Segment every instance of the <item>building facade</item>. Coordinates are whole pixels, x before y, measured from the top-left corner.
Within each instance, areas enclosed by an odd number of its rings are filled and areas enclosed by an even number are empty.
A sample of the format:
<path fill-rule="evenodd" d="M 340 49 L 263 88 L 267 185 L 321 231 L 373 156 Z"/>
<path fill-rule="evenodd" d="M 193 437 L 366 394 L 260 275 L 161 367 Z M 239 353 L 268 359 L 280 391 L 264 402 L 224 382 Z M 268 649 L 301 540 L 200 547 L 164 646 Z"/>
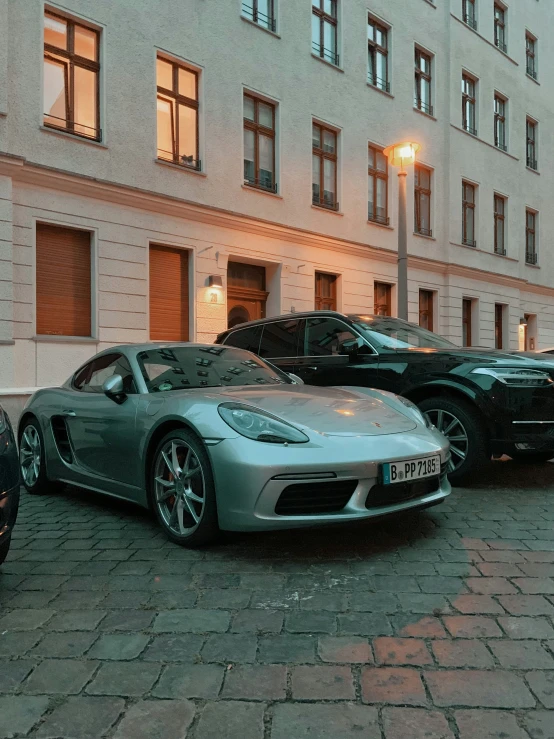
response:
<path fill-rule="evenodd" d="M 31 0 L 0 0 L 0 402 L 23 400 L 34 388 L 60 383 L 88 356 L 113 344 L 161 339 L 210 341 L 227 326 L 254 317 L 318 308 L 396 314 L 398 177 L 381 152 L 389 144 L 406 139 L 421 144 L 417 164 L 408 170 L 409 318 L 461 344 L 511 348 L 554 346 L 554 269 L 550 241 L 554 226 L 554 174 L 549 166 L 554 115 L 554 44 L 550 37 L 554 18 L 546 0 L 318 0 L 101 0 L 67 0 L 62 4 Z"/>

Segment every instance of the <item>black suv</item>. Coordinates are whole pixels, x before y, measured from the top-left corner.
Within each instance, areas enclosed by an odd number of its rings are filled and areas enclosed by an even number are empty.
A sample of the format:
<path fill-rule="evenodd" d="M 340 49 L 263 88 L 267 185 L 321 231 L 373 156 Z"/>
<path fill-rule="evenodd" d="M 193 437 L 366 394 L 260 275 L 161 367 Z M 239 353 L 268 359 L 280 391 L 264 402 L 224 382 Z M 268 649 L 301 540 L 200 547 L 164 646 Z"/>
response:
<path fill-rule="evenodd" d="M 425 329 L 396 318 L 366 315 L 345 315 L 332 311 L 315 311 L 259 320 L 236 326 L 218 336 L 217 343 L 228 344 L 252 351 L 289 373 L 297 374 L 306 384 L 329 386 L 360 386 L 377 388 L 403 395 L 415 402 L 433 424 L 450 439 L 452 455 L 450 477 L 454 483 L 469 479 L 493 456 L 508 454 L 511 458 L 543 463 L 554 456 L 554 365 L 489 349 L 461 348 Z"/>
<path fill-rule="evenodd" d="M 19 470 L 19 462 L 14 434 L 7 415 L 0 406 L 0 565 L 4 562 L 9 550 L 12 530 L 17 514 L 19 501 L 20 475 Z"/>

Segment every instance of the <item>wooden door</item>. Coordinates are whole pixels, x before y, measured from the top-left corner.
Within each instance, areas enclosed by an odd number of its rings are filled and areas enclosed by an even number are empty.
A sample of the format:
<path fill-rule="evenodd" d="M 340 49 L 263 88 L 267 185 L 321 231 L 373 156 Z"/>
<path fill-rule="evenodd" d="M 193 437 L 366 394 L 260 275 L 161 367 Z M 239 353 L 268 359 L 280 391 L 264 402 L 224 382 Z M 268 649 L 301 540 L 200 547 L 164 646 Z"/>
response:
<path fill-rule="evenodd" d="M 265 317 L 265 310 L 268 293 L 265 289 L 265 268 L 260 266 L 233 262 L 229 262 L 228 266 L 227 289 L 227 299 L 228 327 L 231 328 L 238 324 Z"/>
<path fill-rule="evenodd" d="M 156 341 L 189 341 L 189 287 L 188 254 L 186 250 L 173 248 L 160 245 L 150 245 L 149 265 L 150 269 L 149 299 L 150 311 L 150 339 Z"/>

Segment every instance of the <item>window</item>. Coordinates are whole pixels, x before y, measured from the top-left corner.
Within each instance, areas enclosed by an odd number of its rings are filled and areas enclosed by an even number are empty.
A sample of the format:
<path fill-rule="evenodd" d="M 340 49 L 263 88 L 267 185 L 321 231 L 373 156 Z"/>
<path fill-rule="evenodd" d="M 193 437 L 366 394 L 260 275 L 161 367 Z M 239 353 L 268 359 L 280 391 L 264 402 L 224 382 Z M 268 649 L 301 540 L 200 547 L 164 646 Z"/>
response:
<path fill-rule="evenodd" d="M 336 293 L 337 285 L 337 278 L 335 275 L 316 272 L 315 277 L 315 310 L 337 310 L 337 297 Z"/>
<path fill-rule="evenodd" d="M 416 48 L 415 51 L 415 82 L 414 105 L 418 109 L 433 116 L 433 108 L 431 102 L 431 84 L 432 56 Z"/>
<path fill-rule="evenodd" d="M 506 37 L 506 23 L 505 18 L 506 12 L 503 6 L 495 2 L 494 7 L 494 43 L 499 49 L 505 53 L 507 52 Z"/>
<path fill-rule="evenodd" d="M 391 316 L 392 314 L 391 307 L 392 289 L 390 284 L 375 282 L 374 285 L 374 314 L 382 316 Z"/>
<path fill-rule="evenodd" d="M 47 335 L 91 337 L 91 232 L 37 223 L 36 233 L 36 335 Z"/>
<path fill-rule="evenodd" d="M 243 0 L 242 5 L 242 15 L 255 23 L 268 30 L 276 32 L 276 23 L 274 9 L 274 0 Z"/>
<path fill-rule="evenodd" d="M 276 193 L 277 187 L 275 175 L 275 106 L 265 101 L 245 93 L 244 98 L 244 183 L 250 186 Z"/>
<path fill-rule="evenodd" d="M 390 93 L 390 87 L 388 71 L 388 29 L 370 17 L 368 17 L 368 83 L 382 90 Z"/>
<path fill-rule="evenodd" d="M 431 180 L 432 174 L 431 170 L 421 165 L 416 164 L 414 170 L 414 180 L 415 184 L 414 191 L 414 229 L 416 233 L 427 236 L 432 236 L 431 221 Z"/>
<path fill-rule="evenodd" d="M 526 209 L 526 251 L 525 260 L 527 264 L 536 265 L 538 260 L 536 238 L 536 229 L 537 213 L 529 209 Z"/>
<path fill-rule="evenodd" d="M 337 319 L 328 317 L 308 318 L 306 330 L 306 356 L 323 356 L 338 355 L 342 353 L 341 346 L 344 342 L 357 338 L 348 325 Z"/>
<path fill-rule="evenodd" d="M 99 32 L 69 19 L 46 12 L 45 16 L 44 35 L 44 83 L 43 93 L 44 125 L 97 141 L 101 140 L 99 105 Z"/>
<path fill-rule="evenodd" d="M 463 195 L 462 204 L 463 209 L 462 216 L 462 225 L 463 229 L 462 238 L 462 243 L 471 246 L 476 246 L 475 233 L 475 205 L 476 187 L 468 182 L 462 182 Z"/>
<path fill-rule="evenodd" d="M 312 130 L 313 158 L 312 201 L 314 205 L 338 211 L 337 192 L 337 133 L 323 125 L 314 123 Z"/>
<path fill-rule="evenodd" d="M 535 80 L 537 79 L 537 49 L 536 51 L 537 42 L 536 38 L 526 32 L 526 73 Z"/>
<path fill-rule="evenodd" d="M 476 8 L 476 0 L 462 0 L 462 9 L 463 19 L 466 24 L 475 30 L 477 29 Z"/>
<path fill-rule="evenodd" d="M 537 123 L 531 119 L 528 118 L 526 122 L 526 162 L 528 167 L 534 170 L 538 170 L 537 155 Z"/>
<path fill-rule="evenodd" d="M 503 333 L 504 313 L 505 306 L 502 304 L 495 304 L 495 349 L 504 349 Z"/>
<path fill-rule="evenodd" d="M 235 331 L 225 338 L 223 342 L 226 345 L 231 345 L 238 348 L 258 354 L 259 348 L 262 331 L 262 325 L 256 325 L 249 328 Z"/>
<path fill-rule="evenodd" d="M 149 305 L 150 339 L 154 341 L 189 341 L 189 266 L 188 251 L 181 249 L 151 244 L 149 251 Z"/>
<path fill-rule="evenodd" d="M 463 129 L 473 135 L 477 135 L 476 122 L 476 81 L 464 73 L 462 76 L 462 107 Z"/>
<path fill-rule="evenodd" d="M 334 65 L 338 65 L 339 61 L 337 39 L 337 28 L 338 24 L 337 9 L 337 0 L 312 0 L 312 53 Z"/>
<path fill-rule="evenodd" d="M 497 254 L 504 255 L 506 254 L 505 241 L 505 198 L 496 194 L 494 196 L 494 252 Z"/>
<path fill-rule="evenodd" d="M 368 220 L 387 225 L 389 224 L 388 209 L 388 159 L 379 148 L 369 145 L 368 150 Z"/>
<path fill-rule="evenodd" d="M 157 62 L 157 155 L 159 159 L 200 171 L 198 125 L 199 106 L 198 95 L 198 73 L 177 63 L 158 57 Z"/>
<path fill-rule="evenodd" d="M 89 363 L 75 374 L 72 384 L 74 389 L 89 393 L 102 393 L 102 387 L 104 382 L 109 378 L 116 374 L 121 376 L 123 380 L 123 389 L 126 394 L 133 394 L 137 392 L 136 385 L 130 365 L 126 357 L 120 354 L 109 353 L 101 356 Z"/>
<path fill-rule="evenodd" d="M 268 295 L 266 288 L 266 271 L 264 266 L 247 263 L 233 262 L 229 261 L 227 277 L 227 297 L 228 327 L 231 328 L 238 324 L 265 317 L 266 303 Z"/>
<path fill-rule="evenodd" d="M 495 146 L 503 151 L 507 151 L 506 122 L 506 108 L 507 104 L 506 100 L 496 93 L 494 99 L 494 140 Z"/>
<path fill-rule="evenodd" d="M 472 326 L 473 300 L 464 298 L 462 301 L 462 345 L 465 347 L 472 347 Z"/>
<path fill-rule="evenodd" d="M 265 324 L 263 328 L 259 352 L 261 357 L 270 358 L 287 358 L 296 357 L 298 353 L 298 344 L 300 324 L 300 319 L 288 320 Z"/>
<path fill-rule="evenodd" d="M 434 331 L 434 295 L 433 291 L 423 289 L 419 289 L 419 326 L 430 331 Z"/>

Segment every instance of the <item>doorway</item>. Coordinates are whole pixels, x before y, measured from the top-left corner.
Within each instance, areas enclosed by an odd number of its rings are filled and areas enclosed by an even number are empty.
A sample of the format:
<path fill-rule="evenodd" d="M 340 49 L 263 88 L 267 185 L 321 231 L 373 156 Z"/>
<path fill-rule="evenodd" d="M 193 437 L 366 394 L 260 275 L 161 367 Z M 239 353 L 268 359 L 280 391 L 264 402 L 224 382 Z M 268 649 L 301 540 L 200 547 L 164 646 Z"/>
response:
<path fill-rule="evenodd" d="M 228 329 L 238 324 L 266 317 L 266 303 L 268 295 L 266 288 L 266 272 L 265 267 L 251 264 L 230 261 L 228 265 L 227 286 Z"/>

